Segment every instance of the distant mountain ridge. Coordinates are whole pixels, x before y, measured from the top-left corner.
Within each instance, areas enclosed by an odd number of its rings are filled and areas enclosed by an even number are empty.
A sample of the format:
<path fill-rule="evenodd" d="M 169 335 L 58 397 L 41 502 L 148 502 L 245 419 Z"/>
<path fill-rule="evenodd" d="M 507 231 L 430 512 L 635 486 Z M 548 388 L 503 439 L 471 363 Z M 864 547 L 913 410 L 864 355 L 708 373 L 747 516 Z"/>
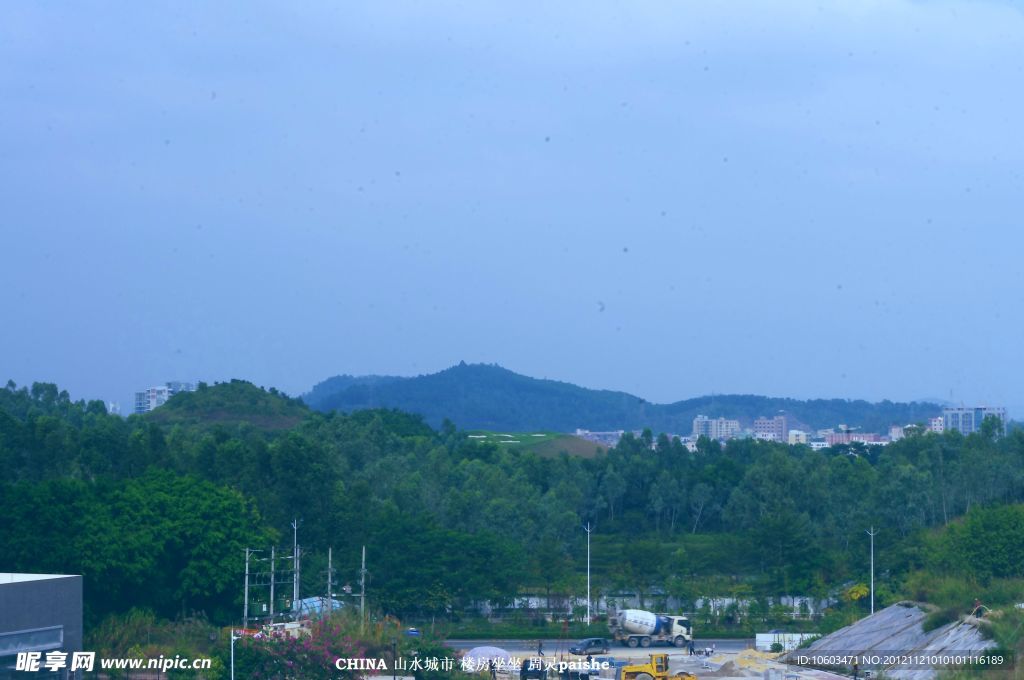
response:
<path fill-rule="evenodd" d="M 748 427 L 757 416 L 771 416 L 784 411 L 791 427 L 826 428 L 842 423 L 885 434 L 890 425 L 920 422 L 941 413 L 941 405 L 927 402 L 900 403 L 888 401 L 873 403 L 862 400 L 826 399 L 801 400 L 750 395 L 719 395 L 699 397 L 667 404 L 655 404 L 625 392 L 584 388 L 570 383 L 527 377 L 496 365 L 462 363 L 437 373 L 412 377 L 380 376 L 336 376 L 318 384 L 302 398 L 313 409 L 324 411 L 336 410 L 348 412 L 371 408 L 393 408 L 420 414 L 435 428 L 447 419 L 462 429 L 523 431 L 540 430 L 571 432 L 578 428 L 593 430 L 642 429 L 685 435 L 691 433 L 694 416 L 735 418 Z"/>

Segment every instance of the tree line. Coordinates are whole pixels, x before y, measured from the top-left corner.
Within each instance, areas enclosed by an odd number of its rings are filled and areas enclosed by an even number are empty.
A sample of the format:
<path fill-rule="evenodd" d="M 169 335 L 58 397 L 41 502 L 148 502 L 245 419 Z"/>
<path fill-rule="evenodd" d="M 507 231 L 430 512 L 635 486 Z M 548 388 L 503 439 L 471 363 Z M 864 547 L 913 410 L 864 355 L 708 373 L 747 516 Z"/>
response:
<path fill-rule="evenodd" d="M 886 447 L 850 446 L 821 450 L 750 440 L 700 441 L 696 453 L 664 435 L 625 436 L 617 447 L 593 457 L 540 456 L 469 438 L 449 422 L 434 430 L 416 416 L 388 409 L 319 414 L 282 395 L 236 380 L 175 397 L 150 416 L 109 416 L 101 403 L 75 401 L 51 384 L 0 388 L 0 502 L 9 520 L 0 525 L 6 569 L 83 573 L 90 617 L 142 606 L 169 617 L 196 611 L 226 623 L 240 611 L 244 548 L 290 543 L 292 518 L 302 518 L 304 596 L 323 591 L 328 547 L 333 548 L 339 583 L 356 583 L 360 546 L 368 546 L 368 589 L 383 612 L 451 617 L 479 599 L 507 603 L 526 592 L 582 594 L 586 563 L 584 523 L 592 522 L 594 591 L 659 593 L 694 599 L 709 587 L 758 596 L 831 593 L 865 577 L 866 528 L 878 529 L 880 591 L 895 591 L 908 573 L 941 560 L 924 537 L 971 511 L 1024 500 L 1024 435 L 1017 430 L 1002 438 L 991 420 L 975 435 L 916 433 Z"/>

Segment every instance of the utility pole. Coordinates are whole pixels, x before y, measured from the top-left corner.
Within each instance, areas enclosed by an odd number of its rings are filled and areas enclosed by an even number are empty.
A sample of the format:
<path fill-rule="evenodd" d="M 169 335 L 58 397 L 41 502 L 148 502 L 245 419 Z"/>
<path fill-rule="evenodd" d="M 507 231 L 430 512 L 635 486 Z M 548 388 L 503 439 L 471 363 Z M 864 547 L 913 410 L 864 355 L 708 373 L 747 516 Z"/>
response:
<path fill-rule="evenodd" d="M 592 530 L 589 520 L 584 528 L 587 534 L 587 605 L 586 624 L 589 626 L 591 622 L 591 557 L 590 535 Z"/>
<path fill-rule="evenodd" d="M 874 614 L 875 610 L 875 600 L 874 577 L 874 538 L 877 533 L 872 525 L 871 529 L 865 532 L 870 536 L 871 547 L 870 558 L 870 587 L 871 609 L 871 614 Z"/>
<path fill-rule="evenodd" d="M 302 521 L 296 518 L 291 524 L 293 531 L 293 594 L 292 598 L 293 606 L 293 610 L 297 607 L 300 597 L 300 558 L 299 547 L 297 541 L 297 533 L 298 527 Z"/>
<path fill-rule="evenodd" d="M 332 548 L 329 546 L 327 574 L 327 597 L 325 605 L 328 612 L 332 611 L 333 607 L 333 598 L 332 587 L 333 583 L 332 574 Z"/>
<path fill-rule="evenodd" d="M 270 622 L 273 623 L 274 609 L 275 585 L 275 547 L 272 546 L 271 550 L 270 567 L 270 599 L 269 610 Z"/>
<path fill-rule="evenodd" d="M 245 552 L 245 572 L 243 616 L 243 629 L 248 627 L 248 616 L 249 594 L 249 561 L 252 550 L 246 547 Z"/>
<path fill-rule="evenodd" d="M 365 624 L 365 583 L 366 569 L 365 565 L 366 561 L 366 551 L 365 544 L 362 548 L 362 559 L 360 573 L 360 597 L 361 601 L 360 608 L 360 615 L 361 619 L 360 630 L 363 631 Z"/>

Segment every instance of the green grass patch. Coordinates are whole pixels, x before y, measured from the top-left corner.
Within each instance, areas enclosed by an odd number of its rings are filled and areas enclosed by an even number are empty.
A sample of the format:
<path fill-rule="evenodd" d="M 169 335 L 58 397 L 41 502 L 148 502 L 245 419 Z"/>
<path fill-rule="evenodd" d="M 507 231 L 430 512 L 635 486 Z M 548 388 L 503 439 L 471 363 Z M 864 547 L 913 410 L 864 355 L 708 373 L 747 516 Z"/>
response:
<path fill-rule="evenodd" d="M 555 457 L 564 451 L 571 456 L 591 458 L 607 449 L 595 443 L 569 434 L 548 431 L 534 432 L 498 432 L 482 430 L 474 430 L 466 433 L 471 440 L 490 443 L 517 450 L 530 452 L 542 457 Z"/>

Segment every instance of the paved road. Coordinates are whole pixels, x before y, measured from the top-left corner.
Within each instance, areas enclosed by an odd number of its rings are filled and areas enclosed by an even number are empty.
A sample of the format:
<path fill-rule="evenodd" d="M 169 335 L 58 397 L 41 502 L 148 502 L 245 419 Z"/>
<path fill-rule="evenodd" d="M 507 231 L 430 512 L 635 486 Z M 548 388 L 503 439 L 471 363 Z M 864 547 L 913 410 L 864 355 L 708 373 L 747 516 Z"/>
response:
<path fill-rule="evenodd" d="M 531 656 L 537 653 L 537 640 L 463 640 L 453 639 L 446 641 L 448 645 L 457 650 L 466 650 L 479 646 L 493 646 L 501 648 L 515 656 Z M 738 652 L 754 646 L 754 639 L 698 639 L 694 642 L 697 648 L 702 649 L 714 645 L 715 652 Z M 633 649 L 614 644 L 610 647 L 609 655 L 625 658 L 646 658 L 649 653 L 656 651 L 663 651 L 675 656 L 686 655 L 686 651 L 669 646 L 654 646 L 648 649 Z M 568 647 L 577 641 L 575 639 L 569 640 L 548 639 L 542 641 L 545 655 L 550 656 L 568 653 Z"/>

